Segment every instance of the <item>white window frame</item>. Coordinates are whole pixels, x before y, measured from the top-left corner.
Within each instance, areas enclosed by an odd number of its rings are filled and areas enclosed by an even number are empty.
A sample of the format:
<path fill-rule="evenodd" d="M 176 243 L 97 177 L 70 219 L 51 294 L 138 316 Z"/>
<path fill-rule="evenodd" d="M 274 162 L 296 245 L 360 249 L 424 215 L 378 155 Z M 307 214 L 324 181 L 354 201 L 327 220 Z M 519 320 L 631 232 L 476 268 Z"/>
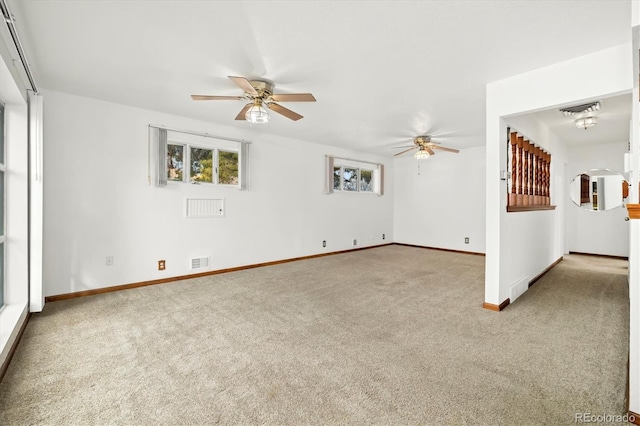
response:
<path fill-rule="evenodd" d="M 5 113 L 6 109 L 4 103 L 0 103 L 0 114 L 2 114 L 2 121 L 3 125 L 1 129 L 3 141 L 2 146 L 2 162 L 0 162 L 0 172 L 3 176 L 2 183 L 2 210 L 2 231 L 0 237 L 1 256 L 0 275 L 0 310 L 2 310 L 6 303 L 6 264 L 7 254 L 6 235 L 7 200 L 6 193 L 7 186 L 6 163 L 6 147 L 7 143 L 6 136 L 6 118 Z"/>
<path fill-rule="evenodd" d="M 373 164 L 362 162 L 358 162 L 355 160 L 347 160 L 335 157 L 332 171 L 335 175 L 335 169 L 340 169 L 340 184 L 338 188 L 335 188 L 333 181 L 334 178 L 332 174 L 332 180 L 333 192 L 346 193 L 377 194 L 378 190 L 376 189 L 380 187 L 379 179 L 380 181 L 380 174 L 377 167 L 374 169 Z M 343 189 L 344 184 L 343 175 L 345 168 L 357 170 L 357 175 L 356 190 L 347 190 Z M 361 190 L 361 171 L 363 170 L 371 172 L 371 190 L 367 191 Z"/>
<path fill-rule="evenodd" d="M 358 175 L 358 188 L 359 192 L 368 193 L 372 193 L 374 192 L 375 182 L 374 177 L 375 179 L 375 172 L 371 167 L 371 169 L 362 167 L 364 168 L 359 168 Z M 362 190 L 362 174 L 361 176 L 362 171 L 367 171 L 371 173 L 371 180 L 370 184 L 371 188 L 370 190 Z"/>
<path fill-rule="evenodd" d="M 208 144 L 178 140 L 175 138 L 167 138 L 167 150 L 169 145 L 177 145 L 183 147 L 183 160 L 182 181 L 167 178 L 167 183 L 188 183 L 195 184 L 214 185 L 220 187 L 241 188 L 241 176 L 240 172 L 241 162 L 241 150 L 237 148 L 216 146 L 215 144 Z M 212 182 L 196 181 L 191 181 L 191 149 L 193 148 L 213 151 L 212 157 L 213 165 Z M 234 153 L 238 155 L 238 184 L 225 184 L 219 183 L 219 151 Z"/>
<path fill-rule="evenodd" d="M 217 159 L 217 154 L 216 149 L 208 146 L 204 146 L 195 144 L 190 144 L 186 146 L 187 148 L 186 161 L 184 163 L 188 165 L 188 176 L 183 172 L 183 180 L 192 184 L 196 184 L 217 185 L 217 172 L 218 168 Z M 202 181 L 195 181 L 191 179 L 192 164 L 191 159 L 191 150 L 195 148 L 196 149 L 212 151 L 212 182 Z M 170 144 L 168 141 L 168 145 Z"/>
<path fill-rule="evenodd" d="M 184 182 L 185 180 L 185 164 L 187 164 L 187 145 L 183 143 L 172 143 L 172 141 L 167 141 L 167 153 L 165 156 L 165 160 L 163 161 L 167 161 L 168 150 L 169 145 L 176 146 L 181 146 L 183 150 L 182 161 L 182 178 L 181 180 L 175 179 L 170 179 L 168 176 L 169 169 L 167 167 L 167 182 Z"/>

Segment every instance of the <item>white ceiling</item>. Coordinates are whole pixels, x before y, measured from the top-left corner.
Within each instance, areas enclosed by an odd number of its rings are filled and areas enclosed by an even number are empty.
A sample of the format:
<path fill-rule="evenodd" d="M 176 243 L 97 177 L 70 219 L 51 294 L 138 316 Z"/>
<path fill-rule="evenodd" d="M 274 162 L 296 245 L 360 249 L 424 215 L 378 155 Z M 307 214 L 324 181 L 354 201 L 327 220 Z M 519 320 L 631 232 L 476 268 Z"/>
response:
<path fill-rule="evenodd" d="M 249 123 L 233 121 L 244 101 L 191 101 L 190 94 L 241 95 L 241 90 L 226 77 L 232 75 L 270 79 L 276 83 L 275 93 L 312 92 L 317 99 L 317 103 L 282 103 L 306 117 L 296 123 L 274 113 L 270 125 L 250 130 L 388 155 L 394 153 L 389 148 L 413 136 L 428 133 L 448 146 L 461 149 L 485 144 L 485 87 L 486 83 L 630 41 L 631 1 L 473 1 L 98 1 L 56 1 L 10 0 L 10 5 L 38 86 L 46 88 L 248 129 Z"/>
<path fill-rule="evenodd" d="M 632 99 L 631 93 L 607 98 L 599 99 L 601 106 L 600 110 L 586 114 L 580 114 L 574 117 L 565 117 L 557 108 L 535 113 L 538 119 L 546 123 L 552 131 L 570 146 L 579 146 L 608 143 L 629 142 Z M 577 128 L 575 124 L 575 119 L 592 116 L 597 118 L 597 124 L 589 129 Z M 577 102 L 578 106 L 586 102 Z"/>

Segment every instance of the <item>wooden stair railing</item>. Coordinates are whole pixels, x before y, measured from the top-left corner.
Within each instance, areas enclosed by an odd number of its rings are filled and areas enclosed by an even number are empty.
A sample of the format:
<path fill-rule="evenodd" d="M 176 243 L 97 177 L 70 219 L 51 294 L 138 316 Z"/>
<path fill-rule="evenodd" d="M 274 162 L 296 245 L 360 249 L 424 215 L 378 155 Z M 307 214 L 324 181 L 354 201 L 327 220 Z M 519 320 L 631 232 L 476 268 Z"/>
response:
<path fill-rule="evenodd" d="M 551 162 L 551 155 L 542 148 L 536 145 L 514 131 L 509 130 L 509 142 L 512 146 L 509 151 L 510 171 L 510 186 L 508 186 L 507 211 L 551 210 L 556 208 L 550 204 Z"/>

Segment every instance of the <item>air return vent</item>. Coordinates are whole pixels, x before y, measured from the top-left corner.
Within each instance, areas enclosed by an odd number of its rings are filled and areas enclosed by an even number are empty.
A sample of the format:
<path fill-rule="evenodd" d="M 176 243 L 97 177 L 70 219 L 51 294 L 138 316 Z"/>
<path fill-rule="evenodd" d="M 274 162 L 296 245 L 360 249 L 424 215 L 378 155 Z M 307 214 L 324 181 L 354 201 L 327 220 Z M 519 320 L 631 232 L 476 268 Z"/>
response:
<path fill-rule="evenodd" d="M 191 269 L 198 269 L 205 268 L 209 267 L 210 263 L 210 258 L 208 257 L 203 257 L 199 258 L 192 258 L 191 261 Z"/>
<path fill-rule="evenodd" d="M 186 198 L 186 212 L 185 216 L 189 218 L 201 218 L 220 217 L 224 216 L 224 199 L 212 199 L 190 198 Z"/>
<path fill-rule="evenodd" d="M 589 113 L 597 111 L 602 107 L 599 101 L 569 107 L 561 108 L 559 111 L 565 116 L 573 116 L 585 113 Z"/>
<path fill-rule="evenodd" d="M 510 302 L 512 303 L 529 289 L 528 284 L 529 280 L 527 276 L 519 280 L 513 285 L 510 288 Z"/>

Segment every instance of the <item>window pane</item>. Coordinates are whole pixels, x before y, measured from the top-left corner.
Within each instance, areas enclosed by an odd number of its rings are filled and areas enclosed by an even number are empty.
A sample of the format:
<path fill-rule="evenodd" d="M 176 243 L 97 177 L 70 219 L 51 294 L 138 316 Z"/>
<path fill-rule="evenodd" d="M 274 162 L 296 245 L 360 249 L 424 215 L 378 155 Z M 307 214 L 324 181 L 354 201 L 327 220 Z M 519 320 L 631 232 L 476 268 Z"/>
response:
<path fill-rule="evenodd" d="M 239 184 L 238 169 L 238 163 L 239 156 L 237 152 L 233 152 L 219 151 L 218 179 L 218 183 L 222 184 L 237 185 Z"/>
<path fill-rule="evenodd" d="M 1 308 L 4 304 L 4 276 L 5 278 L 4 271 L 4 243 L 0 243 L 0 306 Z"/>
<path fill-rule="evenodd" d="M 4 206 L 5 200 L 5 172 L 0 170 L 0 236 L 5 236 L 5 204 Z"/>
<path fill-rule="evenodd" d="M 343 172 L 343 189 L 346 191 L 358 191 L 357 181 L 358 169 L 344 167 Z"/>
<path fill-rule="evenodd" d="M 372 192 L 373 191 L 372 186 L 372 171 L 368 170 L 362 170 L 361 168 L 360 173 L 360 191 L 368 192 Z"/>
<path fill-rule="evenodd" d="M 190 175 L 191 181 L 202 182 L 213 182 L 213 150 L 209 149 L 191 148 L 190 155 L 191 153 L 191 173 Z"/>
<path fill-rule="evenodd" d="M 167 179 L 173 181 L 182 181 L 183 179 L 184 146 L 180 145 L 167 144 Z"/>
<path fill-rule="evenodd" d="M 5 146 L 4 135 L 4 106 L 0 104 L 0 164 L 5 164 L 4 151 L 5 151 L 4 146 Z"/>
<path fill-rule="evenodd" d="M 341 184 L 340 186 L 341 180 L 341 167 L 337 166 L 338 167 L 334 166 L 333 181 L 333 186 L 334 190 L 340 190 L 341 188 Z"/>

